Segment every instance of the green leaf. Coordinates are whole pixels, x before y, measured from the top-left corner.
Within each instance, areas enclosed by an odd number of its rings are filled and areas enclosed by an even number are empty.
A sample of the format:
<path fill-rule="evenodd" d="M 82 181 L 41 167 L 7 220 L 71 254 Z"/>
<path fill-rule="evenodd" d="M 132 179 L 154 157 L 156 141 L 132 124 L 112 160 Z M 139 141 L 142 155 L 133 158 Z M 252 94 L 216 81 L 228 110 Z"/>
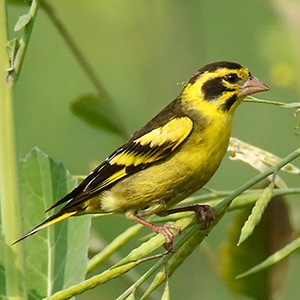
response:
<path fill-rule="evenodd" d="M 161 300 L 169 300 L 171 299 L 170 294 L 170 290 L 169 281 L 167 278 L 163 294 L 161 298 Z"/>
<path fill-rule="evenodd" d="M 159 267 L 164 264 L 165 268 L 156 274 L 153 280 L 146 291 L 143 295 L 141 299 L 148 299 L 147 297 L 156 289 L 167 279 L 172 276 L 172 275 L 195 249 L 205 238 L 208 234 L 219 221 L 220 216 L 216 216 L 216 218 L 209 228 L 205 230 L 199 230 L 199 224 L 195 224 L 189 232 L 188 232 L 177 242 L 175 247 L 176 251 L 172 256 L 166 256 L 161 259 L 152 268 L 152 270 Z M 146 278 L 150 275 L 149 271 L 143 276 Z M 166 263 L 167 265 L 167 273 L 166 270 Z"/>
<path fill-rule="evenodd" d="M 74 285 L 64 290 L 58 292 L 50 297 L 47 298 L 47 300 L 58 300 L 67 299 L 71 298 L 71 297 L 82 293 L 97 286 L 122 275 L 127 272 L 141 263 L 142 262 L 134 262 L 112 269 L 108 269 L 99 274 L 87 279 L 80 283 L 76 285 Z"/>
<path fill-rule="evenodd" d="M 14 31 L 16 32 L 21 30 L 31 21 L 32 17 L 29 13 L 27 14 L 23 14 L 25 15 L 20 16 L 17 22 L 14 27 Z"/>
<path fill-rule="evenodd" d="M 229 238 L 225 245 L 221 248 L 221 258 L 218 262 L 220 267 L 221 275 L 229 288 L 232 292 L 249 296 L 255 299 L 273 299 L 273 295 L 280 292 L 286 278 L 286 270 L 287 266 L 286 261 L 282 261 L 274 267 L 238 280 L 235 277 L 261 262 L 274 252 L 286 245 L 290 241 L 293 232 L 290 224 L 287 206 L 281 197 L 275 197 L 271 201 L 266 210 L 261 221 L 251 236 L 241 245 L 237 247 L 236 242 L 239 236 L 240 228 L 249 214 L 250 208 L 242 210 L 236 217 L 235 221 L 230 230 Z"/>
<path fill-rule="evenodd" d="M 15 58 L 19 49 L 20 44 L 19 40 L 15 38 L 16 39 L 11 40 L 7 42 L 8 56 L 9 54 L 10 68 L 6 71 L 12 71 L 14 68 L 14 64 Z"/>
<path fill-rule="evenodd" d="M 70 103 L 70 108 L 73 113 L 84 121 L 90 125 L 102 130 L 105 130 L 122 136 L 127 137 L 126 131 L 124 129 L 116 114 L 116 112 L 108 100 L 104 97 L 92 95 L 85 95 Z"/>
<path fill-rule="evenodd" d="M 28 299 L 40 299 L 62 289 L 80 282 L 84 279 L 86 270 L 89 232 L 90 226 L 90 216 L 85 216 L 67 219 L 53 226 L 40 231 L 35 235 L 24 240 L 25 255 L 26 259 L 28 289 L 30 294 Z M 70 175 L 62 163 L 54 161 L 38 149 L 33 149 L 21 164 L 19 173 L 20 179 L 21 196 L 24 233 L 28 231 L 51 215 L 51 213 L 43 214 L 46 209 L 73 188 L 75 187 L 76 182 Z"/>
<path fill-rule="evenodd" d="M 274 183 L 270 183 L 270 184 L 263 192 L 261 196 L 257 201 L 249 217 L 245 223 L 241 231 L 241 234 L 239 239 L 238 244 L 239 245 L 245 241 L 253 232 L 253 231 L 256 226 L 260 221 L 264 212 L 272 197 L 272 193 L 274 188 Z"/>
<path fill-rule="evenodd" d="M 134 293 L 132 293 L 125 299 L 128 300 L 135 300 L 135 298 Z"/>
<path fill-rule="evenodd" d="M 250 275 L 261 271 L 272 266 L 276 264 L 287 257 L 300 248 L 300 238 L 298 238 L 293 241 L 278 251 L 269 256 L 268 258 L 259 264 L 245 272 L 237 276 L 236 278 L 239 279 Z"/>

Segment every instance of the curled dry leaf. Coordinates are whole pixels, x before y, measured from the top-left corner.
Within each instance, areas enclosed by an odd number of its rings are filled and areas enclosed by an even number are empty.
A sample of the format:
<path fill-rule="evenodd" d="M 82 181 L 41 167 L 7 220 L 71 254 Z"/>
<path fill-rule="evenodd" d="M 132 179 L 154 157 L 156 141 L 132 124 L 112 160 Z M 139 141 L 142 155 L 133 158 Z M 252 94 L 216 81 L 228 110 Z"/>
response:
<path fill-rule="evenodd" d="M 274 165 L 280 161 L 281 161 L 281 158 L 269 152 L 257 147 L 250 144 L 244 142 L 236 138 L 231 137 L 229 145 L 227 151 L 231 153 L 230 158 L 232 160 L 240 160 L 248 164 L 259 171 L 262 172 L 266 171 L 269 167 Z M 289 163 L 280 170 L 296 175 L 300 175 L 300 169 L 293 165 Z M 284 182 L 277 174 L 275 181 L 275 185 L 282 188 L 286 187 Z"/>

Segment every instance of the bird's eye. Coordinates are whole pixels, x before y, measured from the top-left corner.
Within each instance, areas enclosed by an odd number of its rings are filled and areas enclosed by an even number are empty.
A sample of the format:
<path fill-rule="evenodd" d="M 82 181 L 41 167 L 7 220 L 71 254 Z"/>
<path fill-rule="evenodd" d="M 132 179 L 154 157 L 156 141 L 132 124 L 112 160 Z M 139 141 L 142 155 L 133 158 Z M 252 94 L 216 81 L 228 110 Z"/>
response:
<path fill-rule="evenodd" d="M 223 78 L 230 83 L 236 83 L 239 79 L 239 78 L 235 73 L 232 73 L 225 75 Z"/>

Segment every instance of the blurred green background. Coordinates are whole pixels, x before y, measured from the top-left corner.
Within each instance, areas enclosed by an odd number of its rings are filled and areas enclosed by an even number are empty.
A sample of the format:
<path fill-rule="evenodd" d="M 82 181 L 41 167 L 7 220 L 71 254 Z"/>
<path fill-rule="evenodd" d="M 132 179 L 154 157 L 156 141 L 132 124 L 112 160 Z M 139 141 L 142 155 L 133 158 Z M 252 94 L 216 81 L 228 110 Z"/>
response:
<path fill-rule="evenodd" d="M 110 95 L 127 131 L 132 134 L 180 93 L 181 89 L 176 83 L 187 81 L 198 68 L 213 61 L 228 60 L 240 63 L 248 67 L 254 75 L 271 87 L 271 91 L 257 97 L 286 102 L 299 101 L 300 40 L 299 1 L 274 0 L 270 1 L 255 0 L 249 1 L 219 0 L 203 1 L 189 0 L 122 0 L 77 1 L 51 0 L 51 4 L 92 67 L 106 91 Z M 122 137 L 90 127 L 72 114 L 69 108 L 71 102 L 86 94 L 97 93 L 74 56 L 44 11 L 40 10 L 35 25 L 23 69 L 15 90 L 15 107 L 16 135 L 19 158 L 23 158 L 35 145 L 56 160 L 63 161 L 72 174 L 86 174 L 124 141 Z M 232 223 L 233 214 L 230 214 L 214 229 L 203 245 L 180 267 L 170 280 L 172 299 L 182 299 L 188 295 L 188 299 L 232 299 L 231 293 L 219 276 L 219 249 Z M 294 125 L 300 120 L 295 119 L 292 111 L 266 105 L 244 103 L 239 108 L 235 116 L 232 135 L 283 157 L 299 146 L 299 136 L 295 135 Z M 239 162 L 232 162 L 225 158 L 223 164 L 208 186 L 217 189 L 234 189 L 255 175 L 256 171 Z M 115 216 L 102 219 L 95 219 L 93 223 L 96 230 L 109 242 L 130 224 L 124 217 Z M 297 252 L 291 259 L 286 283 L 277 299 L 296 299 L 300 293 L 298 285 L 300 258 Z M 114 299 L 129 285 L 126 279 L 121 278 L 88 292 L 77 299 Z M 27 12 L 26 6 L 10 4 L 8 8 L 11 39 L 14 35 L 12 29 L 19 16 Z M 296 229 L 300 227 L 300 205 L 296 203 L 299 197 L 290 197 L 288 202 L 291 209 L 293 224 Z M 299 177 L 283 176 L 289 186 L 299 186 Z"/>

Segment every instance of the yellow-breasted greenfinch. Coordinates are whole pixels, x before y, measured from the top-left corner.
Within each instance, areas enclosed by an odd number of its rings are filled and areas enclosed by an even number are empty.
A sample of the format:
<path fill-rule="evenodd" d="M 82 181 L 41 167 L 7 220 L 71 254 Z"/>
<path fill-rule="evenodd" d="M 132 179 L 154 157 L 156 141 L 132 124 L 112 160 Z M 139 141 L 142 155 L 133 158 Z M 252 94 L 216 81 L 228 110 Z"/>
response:
<path fill-rule="evenodd" d="M 203 222 L 203 228 L 207 227 L 214 218 L 213 209 L 206 205 L 197 205 L 181 208 L 169 209 L 196 191 L 208 182 L 217 169 L 226 152 L 230 136 L 234 111 L 247 95 L 268 90 L 269 88 L 252 75 L 247 68 L 232 62 L 221 61 L 209 64 L 199 69 L 185 85 L 180 95 L 138 131 L 131 136 L 128 141 L 109 156 L 74 189 L 50 207 L 47 211 L 61 204 L 66 203 L 58 212 L 20 238 L 17 242 L 48 226 L 74 215 L 102 213 L 120 213 L 131 219 L 148 227 L 155 232 L 163 234 L 166 238 L 165 248 L 171 252 L 173 245 L 173 234 L 171 228 L 180 231 L 179 227 L 169 224 L 160 226 L 152 224 L 141 218 L 152 214 L 165 215 L 182 211 L 195 211 L 198 221 Z"/>

